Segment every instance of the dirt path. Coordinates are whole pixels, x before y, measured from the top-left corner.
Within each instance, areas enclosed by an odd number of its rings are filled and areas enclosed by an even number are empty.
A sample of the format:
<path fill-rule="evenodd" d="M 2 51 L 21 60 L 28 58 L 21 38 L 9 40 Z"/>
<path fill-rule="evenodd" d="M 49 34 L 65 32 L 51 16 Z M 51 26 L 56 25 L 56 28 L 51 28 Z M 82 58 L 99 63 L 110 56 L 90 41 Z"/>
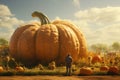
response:
<path fill-rule="evenodd" d="M 0 76 L 0 80 L 120 80 L 120 76 Z"/>

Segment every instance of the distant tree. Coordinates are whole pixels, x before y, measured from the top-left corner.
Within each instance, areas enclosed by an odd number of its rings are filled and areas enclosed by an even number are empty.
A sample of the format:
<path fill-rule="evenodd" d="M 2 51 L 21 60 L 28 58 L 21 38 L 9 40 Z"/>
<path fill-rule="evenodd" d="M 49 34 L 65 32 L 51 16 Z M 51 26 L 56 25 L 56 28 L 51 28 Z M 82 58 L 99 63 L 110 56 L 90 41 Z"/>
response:
<path fill-rule="evenodd" d="M 105 44 L 99 44 L 100 50 L 103 52 L 107 52 L 108 50 L 108 46 Z"/>
<path fill-rule="evenodd" d="M 0 38 L 0 56 L 5 56 L 9 54 L 9 50 L 8 41 L 6 39 L 2 38 Z"/>
<path fill-rule="evenodd" d="M 99 44 L 94 44 L 89 47 L 95 52 L 98 53 L 104 52 L 107 52 L 108 48 L 109 47 L 105 44 L 97 43 Z"/>
<path fill-rule="evenodd" d="M 2 56 L 6 56 L 9 55 L 9 46 L 4 46 L 2 50 L 1 51 L 0 55 Z"/>
<path fill-rule="evenodd" d="M 8 41 L 6 39 L 2 38 L 0 38 L 0 45 L 8 45 Z"/>
<path fill-rule="evenodd" d="M 120 43 L 118 42 L 114 42 L 112 45 L 112 49 L 116 51 L 120 51 Z"/>
<path fill-rule="evenodd" d="M 92 44 L 90 47 L 91 50 L 95 52 L 97 51 L 97 45 L 96 44 Z"/>

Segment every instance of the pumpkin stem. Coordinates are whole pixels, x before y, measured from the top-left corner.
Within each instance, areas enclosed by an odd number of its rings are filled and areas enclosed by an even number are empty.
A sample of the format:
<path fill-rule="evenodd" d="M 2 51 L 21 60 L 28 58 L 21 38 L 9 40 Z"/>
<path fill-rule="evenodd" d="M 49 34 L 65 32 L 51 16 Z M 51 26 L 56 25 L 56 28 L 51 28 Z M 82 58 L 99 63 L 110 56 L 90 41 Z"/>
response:
<path fill-rule="evenodd" d="M 46 17 L 43 13 L 36 11 L 32 13 L 32 17 L 38 17 L 40 19 L 41 23 L 41 25 L 46 24 L 50 24 L 50 22 L 47 16 Z"/>

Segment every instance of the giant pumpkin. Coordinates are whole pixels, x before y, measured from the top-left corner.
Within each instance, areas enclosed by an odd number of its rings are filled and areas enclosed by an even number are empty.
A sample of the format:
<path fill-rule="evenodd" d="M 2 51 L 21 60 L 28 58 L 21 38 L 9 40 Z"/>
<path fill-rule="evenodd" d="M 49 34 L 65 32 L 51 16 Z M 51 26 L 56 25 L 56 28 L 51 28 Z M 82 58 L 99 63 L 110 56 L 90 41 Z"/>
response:
<path fill-rule="evenodd" d="M 57 63 L 55 64 L 60 64 L 64 63 L 65 58 L 69 52 L 73 58 L 73 62 L 77 62 L 80 57 L 85 57 L 87 56 L 87 52 L 85 38 L 83 35 L 83 34 L 79 29 L 79 28 L 70 22 L 62 20 L 56 20 L 52 22 L 49 21 L 48 17 L 46 17 L 43 13 L 35 11 L 35 12 L 32 13 L 33 18 L 34 17 L 38 17 L 40 19 L 41 23 L 33 23 L 24 25 L 17 28 L 13 34 L 10 40 L 10 50 L 11 56 L 13 56 L 16 60 L 21 62 L 25 65 L 27 66 L 31 66 L 35 65 L 39 63 L 43 64 L 47 64 L 52 61 L 54 61 Z"/>

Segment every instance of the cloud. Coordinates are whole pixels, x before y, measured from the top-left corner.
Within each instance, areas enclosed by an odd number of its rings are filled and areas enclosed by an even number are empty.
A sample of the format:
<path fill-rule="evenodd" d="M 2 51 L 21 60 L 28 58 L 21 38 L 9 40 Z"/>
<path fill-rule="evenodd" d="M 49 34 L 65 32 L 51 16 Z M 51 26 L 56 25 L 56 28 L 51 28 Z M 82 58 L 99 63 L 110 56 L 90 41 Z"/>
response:
<path fill-rule="evenodd" d="M 77 18 L 74 20 L 68 20 L 71 21 L 77 25 L 81 30 L 84 34 L 86 38 L 88 44 L 103 43 L 111 44 L 112 43 L 116 41 L 119 41 L 120 43 L 120 36 L 119 38 L 120 34 L 120 7 L 106 7 L 102 8 L 92 8 L 84 10 L 81 10 L 75 13 L 74 16 Z M 5 5 L 0 5 L 0 37 L 2 37 L 8 39 L 9 39 L 14 31 L 18 25 L 25 23 L 30 23 L 34 21 L 23 22 L 25 21 L 21 20 L 20 20 L 13 15 L 15 14 L 12 14 L 9 8 Z M 56 19 L 61 19 L 60 17 L 56 17 Z M 76 0 L 72 0 L 74 1 Z M 77 4 L 77 1 L 76 2 Z"/>
<path fill-rule="evenodd" d="M 92 8 L 87 10 L 79 11 L 75 13 L 75 17 L 80 19 L 85 20 L 92 23 L 96 22 L 100 24 L 107 24 L 111 23 L 120 22 L 120 7 L 107 7 L 105 8 Z"/>
<path fill-rule="evenodd" d="M 120 32 L 120 7 L 107 7 L 103 8 L 92 8 L 84 10 L 81 10 L 77 12 L 74 14 L 77 19 L 75 20 L 74 21 L 76 25 L 78 25 L 83 32 L 87 40 L 88 45 L 89 44 L 100 43 L 105 43 L 110 44 L 116 41 L 120 42 L 120 36 L 119 38 Z"/>
<path fill-rule="evenodd" d="M 80 0 L 72 0 L 74 5 L 77 7 L 80 7 Z"/>
<path fill-rule="evenodd" d="M 18 19 L 13 15 L 15 14 L 12 14 L 10 10 L 6 5 L 1 5 L 0 3 L 0 39 L 1 37 L 4 38 L 9 39 L 11 35 L 14 31 L 15 30 L 15 26 L 17 26 L 22 23 L 24 23 L 24 21 Z"/>
<path fill-rule="evenodd" d="M 1 5 L 0 3 L 0 16 L 4 17 L 5 16 L 12 16 L 12 15 L 8 7 L 4 5 Z"/>

